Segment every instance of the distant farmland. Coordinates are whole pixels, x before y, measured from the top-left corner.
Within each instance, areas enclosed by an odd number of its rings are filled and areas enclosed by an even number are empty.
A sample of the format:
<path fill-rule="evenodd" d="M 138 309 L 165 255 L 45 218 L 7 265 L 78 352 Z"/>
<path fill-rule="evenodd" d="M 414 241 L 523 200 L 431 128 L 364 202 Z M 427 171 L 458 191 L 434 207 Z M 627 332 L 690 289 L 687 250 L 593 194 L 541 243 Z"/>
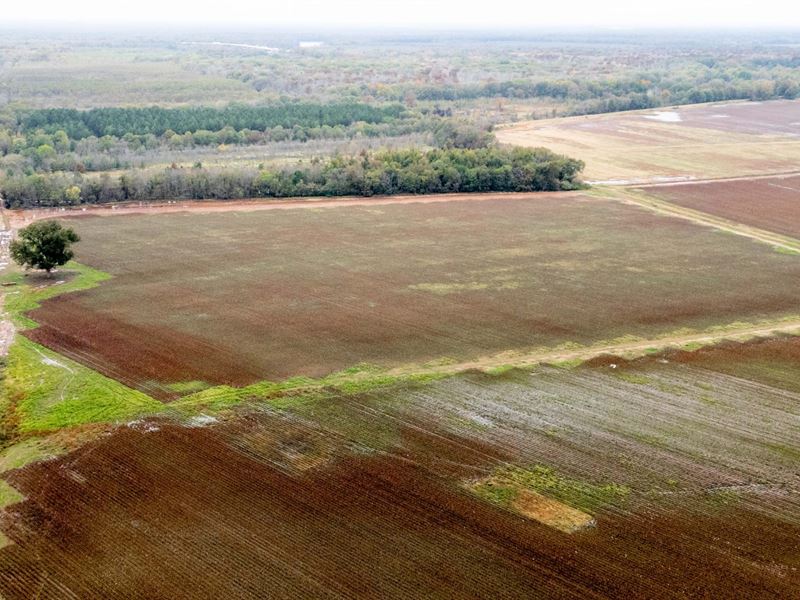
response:
<path fill-rule="evenodd" d="M 55 297 L 30 315 L 42 325 L 25 335 L 119 380 L 136 386 L 194 381 L 241 384 L 302 374 L 317 376 L 365 362 L 390 367 L 434 361 L 474 359 L 511 350 L 522 351 L 567 343 L 597 343 L 629 335 L 643 336 L 666 335 L 681 327 L 704 328 L 740 320 L 757 320 L 797 314 L 800 309 L 795 283 L 800 275 L 800 261 L 763 245 L 609 200 L 575 194 L 561 194 L 445 202 L 206 214 L 202 212 L 81 218 L 71 221 L 83 237 L 78 260 L 114 275 L 111 280 L 92 290 Z"/>
<path fill-rule="evenodd" d="M 773 101 L 698 105 L 517 123 L 497 131 L 498 139 L 505 143 L 532 147 L 543 146 L 585 161 L 587 165 L 584 174 L 590 180 L 650 181 L 662 178 L 705 178 L 763 174 L 800 170 L 800 101 Z"/>
<path fill-rule="evenodd" d="M 643 189 L 649 194 L 678 205 L 722 217 L 736 222 L 793 237 L 800 237 L 800 176 L 790 176 L 748 180 L 739 180 L 649 187 Z"/>

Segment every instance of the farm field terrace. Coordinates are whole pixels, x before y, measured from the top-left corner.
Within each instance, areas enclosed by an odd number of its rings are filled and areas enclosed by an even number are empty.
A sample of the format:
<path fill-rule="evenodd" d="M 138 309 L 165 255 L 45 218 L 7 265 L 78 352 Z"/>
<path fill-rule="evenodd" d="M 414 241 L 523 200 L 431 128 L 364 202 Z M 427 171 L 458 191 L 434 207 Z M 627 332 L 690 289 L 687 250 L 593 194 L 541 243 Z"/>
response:
<path fill-rule="evenodd" d="M 27 337 L 117 380 L 160 397 L 174 396 L 188 385 L 246 384 L 298 375 L 321 376 L 363 363 L 412 371 L 427 364 L 439 365 L 500 355 L 512 363 L 515 355 L 538 349 L 668 335 L 674 332 L 791 317 L 800 312 L 795 282 L 800 274 L 799 257 L 780 253 L 766 245 L 600 197 L 575 193 L 485 196 L 444 200 L 347 206 L 345 201 L 326 209 L 307 203 L 282 204 L 287 209 L 203 213 L 204 207 L 180 213 L 68 218 L 82 237 L 77 260 L 112 276 L 94 289 L 56 296 L 28 315 L 40 326 L 23 332 Z"/>
<path fill-rule="evenodd" d="M 497 129 L 497 139 L 504 143 L 530 147 L 545 146 L 559 153 L 565 153 L 586 162 L 585 176 L 588 180 L 634 182 L 655 181 L 666 178 L 712 178 L 800 171 L 800 101 L 770 101 L 695 105 L 649 110 L 524 122 Z"/>
<path fill-rule="evenodd" d="M 660 185 L 642 188 L 647 194 L 677 205 L 728 219 L 736 222 L 800 239 L 800 175 L 780 177 L 696 183 Z"/>

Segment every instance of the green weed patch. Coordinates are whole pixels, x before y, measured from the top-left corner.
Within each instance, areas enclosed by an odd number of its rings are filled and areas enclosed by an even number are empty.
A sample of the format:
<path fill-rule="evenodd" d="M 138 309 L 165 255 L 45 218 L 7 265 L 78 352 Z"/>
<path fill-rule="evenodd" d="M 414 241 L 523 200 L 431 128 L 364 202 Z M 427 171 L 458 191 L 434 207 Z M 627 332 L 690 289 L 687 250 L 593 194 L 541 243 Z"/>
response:
<path fill-rule="evenodd" d="M 495 472 L 490 481 L 492 485 L 488 487 L 488 482 L 484 483 L 481 493 L 501 499 L 507 497 L 514 498 L 503 491 L 508 488 L 526 489 L 537 492 L 573 507 L 591 513 L 608 506 L 618 505 L 626 500 L 631 492 L 627 486 L 614 483 L 594 484 L 561 476 L 549 467 L 537 465 L 528 469 L 516 466 L 503 467 Z"/>

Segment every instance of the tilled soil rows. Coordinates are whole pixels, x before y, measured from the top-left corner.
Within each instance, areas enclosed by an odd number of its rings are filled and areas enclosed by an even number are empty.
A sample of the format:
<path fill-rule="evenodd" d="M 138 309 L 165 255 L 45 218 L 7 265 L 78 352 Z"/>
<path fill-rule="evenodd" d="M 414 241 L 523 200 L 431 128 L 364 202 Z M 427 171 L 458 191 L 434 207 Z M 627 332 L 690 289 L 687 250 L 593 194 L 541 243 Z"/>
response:
<path fill-rule="evenodd" d="M 643 190 L 660 199 L 682 206 L 725 218 L 736 222 L 800 239 L 800 176 L 757 179 L 749 181 L 745 180 L 650 187 Z"/>
<path fill-rule="evenodd" d="M 63 458 L 33 465 L 10 478 L 30 498 L 4 514 L 4 529 L 15 543 L 0 550 L 0 593 L 6 598 L 83 598 L 199 598 L 326 597 L 405 598 L 435 597 L 669 598 L 679 596 L 730 598 L 789 598 L 795 594 L 800 578 L 787 564 L 800 538 L 800 527 L 735 507 L 697 514 L 681 506 L 638 513 L 599 515 L 596 527 L 571 536 L 498 509 L 474 497 L 402 453 L 360 455 L 340 446 L 327 464 L 304 472 L 275 459 L 273 454 L 236 444 L 237 431 L 181 427 L 161 421 L 128 426 Z M 260 418 L 260 436 L 286 457 L 300 439 L 284 424 Z M 463 439 L 433 442 L 439 454 L 468 463 L 457 468 L 463 476 L 479 469 Z"/>
<path fill-rule="evenodd" d="M 319 376 L 365 362 L 390 367 L 444 360 L 465 360 L 571 342 L 590 344 L 631 334 L 648 338 L 686 327 L 703 328 L 735 321 L 767 319 L 800 312 L 795 282 L 800 274 L 800 262 L 767 246 L 609 200 L 571 195 L 505 199 L 250 212 L 161 214 L 82 218 L 71 221 L 83 238 L 77 259 L 114 275 L 97 289 L 54 297 L 29 315 L 42 325 L 24 335 L 116 379 L 152 392 L 154 386 L 189 381 L 236 385 L 297 375 Z"/>

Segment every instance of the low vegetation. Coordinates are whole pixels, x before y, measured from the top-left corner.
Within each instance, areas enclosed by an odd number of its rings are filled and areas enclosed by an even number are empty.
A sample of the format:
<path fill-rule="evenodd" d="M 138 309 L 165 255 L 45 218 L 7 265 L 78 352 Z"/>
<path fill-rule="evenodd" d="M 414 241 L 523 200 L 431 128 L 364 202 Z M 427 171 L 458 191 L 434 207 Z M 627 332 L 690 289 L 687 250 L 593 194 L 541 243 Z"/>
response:
<path fill-rule="evenodd" d="M 530 468 L 511 466 L 502 467 L 495 471 L 490 478 L 479 482 L 472 488 L 475 492 L 490 501 L 508 508 L 517 497 L 521 490 L 531 490 L 557 500 L 571 507 L 593 513 L 599 509 L 624 502 L 630 493 L 630 488 L 615 483 L 595 484 L 562 477 L 551 468 L 541 465 L 536 465 Z"/>

